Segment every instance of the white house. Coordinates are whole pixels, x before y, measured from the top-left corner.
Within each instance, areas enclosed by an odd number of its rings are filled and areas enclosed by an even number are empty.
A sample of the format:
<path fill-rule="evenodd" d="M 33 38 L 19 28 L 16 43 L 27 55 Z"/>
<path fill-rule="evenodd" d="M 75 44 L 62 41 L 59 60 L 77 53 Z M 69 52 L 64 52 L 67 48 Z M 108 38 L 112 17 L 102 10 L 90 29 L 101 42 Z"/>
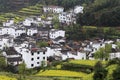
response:
<path fill-rule="evenodd" d="M 15 32 L 14 37 L 17 37 L 24 33 L 26 33 L 26 29 L 24 28 L 18 28 L 14 30 L 16 31 Z"/>
<path fill-rule="evenodd" d="M 70 13 L 69 11 L 69 13 L 65 12 L 61 13 L 59 15 L 59 22 L 68 24 L 72 23 L 76 23 L 75 13 L 74 15 L 74 13 Z"/>
<path fill-rule="evenodd" d="M 60 13 L 64 11 L 64 8 L 63 7 L 55 6 L 44 6 L 43 9 L 44 12 L 51 12 L 56 13 Z"/>
<path fill-rule="evenodd" d="M 33 19 L 35 18 L 29 17 L 31 18 L 27 18 L 23 21 L 23 25 L 26 26 L 31 26 L 33 24 L 37 24 L 38 25 L 41 20 L 41 18 Z"/>
<path fill-rule="evenodd" d="M 13 46 L 13 38 L 12 37 L 8 37 L 0 36 L 0 48 L 2 51 L 5 47 L 9 47 Z"/>
<path fill-rule="evenodd" d="M 49 33 L 49 35 L 50 39 L 54 39 L 60 36 L 63 37 L 65 37 L 65 31 L 63 30 L 51 29 Z"/>
<path fill-rule="evenodd" d="M 36 33 L 38 33 L 38 32 L 37 28 L 31 28 L 27 29 L 27 35 L 31 36 Z"/>
<path fill-rule="evenodd" d="M 74 11 L 75 14 L 82 13 L 83 13 L 83 11 L 84 7 L 82 6 L 75 6 Z"/>
<path fill-rule="evenodd" d="M 14 48 L 15 47 L 10 47 L 8 48 L 2 53 L 5 58 L 8 65 L 13 65 L 14 66 L 18 65 L 22 63 L 22 59 L 21 54 L 18 53 Z"/>
<path fill-rule="evenodd" d="M 84 52 L 80 52 L 76 51 L 78 52 L 66 51 L 62 51 L 62 60 L 71 59 L 86 59 L 86 54 Z"/>
<path fill-rule="evenodd" d="M 27 68 L 31 68 L 40 67 L 43 63 L 45 67 L 47 64 L 47 55 L 46 57 L 47 53 L 46 55 L 46 49 L 44 48 L 39 49 L 41 48 L 32 48 L 30 44 L 29 46 L 29 42 L 27 45 L 27 43 L 23 43 L 23 44 L 15 46 L 16 51 L 18 51 L 22 56 L 23 60 L 25 63 Z"/>
<path fill-rule="evenodd" d="M 7 20 L 7 22 L 3 22 L 3 26 L 10 26 L 14 24 L 14 20 Z"/>
<path fill-rule="evenodd" d="M 120 58 L 120 52 L 116 52 L 114 53 L 110 53 L 110 57 L 108 58 L 112 59 L 116 58 Z"/>
<path fill-rule="evenodd" d="M 14 36 L 15 32 L 15 29 L 12 27 L 5 27 L 1 28 L 1 32 L 0 30 L 1 34 L 0 35 L 9 34 L 13 36 Z"/>
<path fill-rule="evenodd" d="M 61 56 L 62 53 L 60 52 L 61 48 L 57 47 L 53 48 L 51 47 L 47 47 L 47 51 L 46 54 L 47 52 L 47 57 L 54 56 Z"/>
<path fill-rule="evenodd" d="M 14 38 L 21 35 L 22 33 L 26 33 L 26 29 L 25 28 L 21 28 L 9 27 L 4 27 L 0 28 L 0 35 L 4 35 L 7 34 L 13 36 Z"/>

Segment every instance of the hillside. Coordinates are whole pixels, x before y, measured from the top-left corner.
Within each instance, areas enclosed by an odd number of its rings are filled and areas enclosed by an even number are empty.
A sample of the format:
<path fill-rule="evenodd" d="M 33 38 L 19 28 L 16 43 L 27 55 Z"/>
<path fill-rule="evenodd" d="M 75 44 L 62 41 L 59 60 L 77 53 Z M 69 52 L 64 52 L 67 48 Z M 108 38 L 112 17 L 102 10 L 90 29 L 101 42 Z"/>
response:
<path fill-rule="evenodd" d="M 83 25 L 87 25 L 102 26 L 118 26 L 116 27 L 120 26 L 120 0 L 95 0 L 94 3 L 93 3 L 90 5 L 85 7 L 84 14 L 80 14 L 78 20 L 79 24 Z"/>
<path fill-rule="evenodd" d="M 76 5 L 81 5 L 85 3 L 85 4 L 89 4 L 93 2 L 95 0 L 69 0 L 71 1 L 67 0 L 0 0 L 0 12 L 9 12 L 7 11 L 12 12 L 17 11 L 25 7 L 32 6 L 33 6 L 39 3 L 39 4 L 44 5 L 51 5 L 62 6 L 66 9 L 72 8 Z"/>

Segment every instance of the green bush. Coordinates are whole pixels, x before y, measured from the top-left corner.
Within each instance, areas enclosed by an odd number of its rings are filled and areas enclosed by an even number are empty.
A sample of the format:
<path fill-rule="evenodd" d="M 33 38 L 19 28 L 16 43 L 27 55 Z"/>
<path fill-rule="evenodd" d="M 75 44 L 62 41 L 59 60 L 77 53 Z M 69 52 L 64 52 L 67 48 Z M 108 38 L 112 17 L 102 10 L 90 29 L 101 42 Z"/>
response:
<path fill-rule="evenodd" d="M 109 60 L 109 61 L 107 65 L 107 66 L 115 64 L 120 64 L 120 59 L 116 58 L 115 58 L 111 60 Z"/>
<path fill-rule="evenodd" d="M 88 65 L 77 64 L 67 63 L 63 63 L 62 65 L 62 69 L 65 70 L 78 71 L 84 72 L 87 73 L 91 73 L 93 71 L 93 67 Z"/>

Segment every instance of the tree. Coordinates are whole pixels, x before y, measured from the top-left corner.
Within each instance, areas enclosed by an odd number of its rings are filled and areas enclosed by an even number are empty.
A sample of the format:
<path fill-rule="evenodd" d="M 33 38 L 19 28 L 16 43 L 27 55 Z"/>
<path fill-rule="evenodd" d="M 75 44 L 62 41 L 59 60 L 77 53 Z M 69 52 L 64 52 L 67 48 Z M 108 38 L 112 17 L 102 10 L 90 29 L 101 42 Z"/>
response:
<path fill-rule="evenodd" d="M 102 60 L 107 57 L 105 54 L 105 48 L 101 48 L 97 51 L 96 51 L 94 55 L 95 55 L 95 59 L 101 59 Z"/>
<path fill-rule="evenodd" d="M 105 80 L 106 76 L 107 76 L 107 72 L 108 72 L 102 65 L 100 61 L 98 61 L 94 67 L 95 73 L 94 71 L 93 79 L 96 80 Z"/>
<path fill-rule="evenodd" d="M 120 80 L 120 67 L 118 67 L 114 72 L 113 70 L 113 74 L 112 77 L 113 75 L 113 80 Z"/>
<path fill-rule="evenodd" d="M 109 55 L 112 51 L 112 45 L 110 44 L 106 44 L 105 47 L 100 48 L 99 50 L 95 52 L 95 58 L 98 59 L 105 60 L 103 59 L 108 60 L 109 56 Z"/>
<path fill-rule="evenodd" d="M 116 42 L 117 48 L 119 52 L 120 50 L 120 42 Z"/>
<path fill-rule="evenodd" d="M 25 80 L 26 70 L 26 66 L 23 62 L 22 64 L 19 64 L 18 67 L 18 72 L 20 75 L 18 79 L 19 80 Z"/>
<path fill-rule="evenodd" d="M 0 56 L 0 71 L 3 70 L 4 70 L 4 69 L 7 65 L 4 57 Z"/>
<path fill-rule="evenodd" d="M 47 47 L 48 45 L 48 43 L 44 41 L 41 41 L 36 44 L 41 48 L 42 47 Z"/>
<path fill-rule="evenodd" d="M 106 44 L 105 47 L 105 54 L 106 58 L 105 56 L 106 60 L 108 60 L 109 56 L 109 55 L 112 51 L 112 44 Z"/>
<path fill-rule="evenodd" d="M 120 17 L 119 15 L 120 13 L 120 5 L 119 7 L 120 3 L 120 0 L 95 0 L 95 1 L 86 7 L 85 6 L 84 12 L 85 13 L 81 15 L 80 13 L 78 20 L 79 24 L 84 25 L 89 25 L 104 26 L 109 26 L 107 27 L 111 26 L 113 27 L 114 26 L 120 26 L 120 19 L 119 21 Z M 110 9 L 111 7 L 111 11 Z"/>

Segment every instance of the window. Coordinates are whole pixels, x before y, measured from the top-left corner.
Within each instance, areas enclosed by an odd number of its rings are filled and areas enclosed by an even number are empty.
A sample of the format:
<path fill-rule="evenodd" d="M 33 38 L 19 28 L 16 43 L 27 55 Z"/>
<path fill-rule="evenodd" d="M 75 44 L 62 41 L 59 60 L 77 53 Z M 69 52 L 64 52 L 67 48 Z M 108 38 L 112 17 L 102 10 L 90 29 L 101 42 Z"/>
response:
<path fill-rule="evenodd" d="M 33 59 L 35 58 L 31 58 L 31 61 L 35 60 Z"/>
<path fill-rule="evenodd" d="M 94 49 L 91 50 L 94 51 Z"/>
<path fill-rule="evenodd" d="M 31 64 L 31 67 L 35 66 L 33 65 L 35 64 Z"/>
<path fill-rule="evenodd" d="M 37 52 L 38 55 L 40 52 Z"/>
<path fill-rule="evenodd" d="M 45 51 L 43 53 L 45 56 Z"/>
<path fill-rule="evenodd" d="M 37 57 L 37 59 L 40 59 L 40 57 Z"/>
<path fill-rule="evenodd" d="M 40 64 L 38 61 L 37 64 Z"/>
<path fill-rule="evenodd" d="M 34 55 L 33 51 L 31 54 L 32 55 Z"/>
<path fill-rule="evenodd" d="M 42 58 L 45 60 L 45 57 Z"/>

